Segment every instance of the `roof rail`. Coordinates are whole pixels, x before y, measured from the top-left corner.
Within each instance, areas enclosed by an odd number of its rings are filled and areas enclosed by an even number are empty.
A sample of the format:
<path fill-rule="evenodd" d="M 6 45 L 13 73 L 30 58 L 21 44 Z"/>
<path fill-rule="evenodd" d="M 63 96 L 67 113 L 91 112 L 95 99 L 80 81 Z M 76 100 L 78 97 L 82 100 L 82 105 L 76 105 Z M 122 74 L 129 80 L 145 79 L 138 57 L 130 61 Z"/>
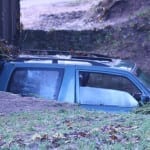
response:
<path fill-rule="evenodd" d="M 26 54 L 30 54 L 33 55 L 38 56 L 38 59 L 41 55 L 44 56 L 46 57 L 44 58 L 48 57 L 46 58 L 50 58 L 50 56 L 63 55 L 67 56 L 71 56 L 71 58 L 80 59 L 92 60 L 105 61 L 112 61 L 112 58 L 107 56 L 95 53 L 93 53 L 82 51 L 64 51 L 58 50 L 60 51 L 56 50 L 40 50 L 33 49 L 29 50 L 22 50 L 22 52 Z"/>
<path fill-rule="evenodd" d="M 17 59 L 13 61 L 17 62 L 18 60 L 18 62 L 23 61 L 30 61 L 30 60 L 34 61 L 34 60 L 38 61 L 47 60 L 52 60 L 53 65 L 54 64 L 58 64 L 60 60 L 61 61 L 76 61 L 87 62 L 95 66 L 101 66 L 99 65 L 104 66 L 108 66 L 100 62 L 91 60 L 92 59 L 80 59 L 76 58 L 70 59 L 61 58 L 51 57 L 31 57 L 33 58 L 29 57 L 19 57 L 21 58 L 17 58 Z"/>

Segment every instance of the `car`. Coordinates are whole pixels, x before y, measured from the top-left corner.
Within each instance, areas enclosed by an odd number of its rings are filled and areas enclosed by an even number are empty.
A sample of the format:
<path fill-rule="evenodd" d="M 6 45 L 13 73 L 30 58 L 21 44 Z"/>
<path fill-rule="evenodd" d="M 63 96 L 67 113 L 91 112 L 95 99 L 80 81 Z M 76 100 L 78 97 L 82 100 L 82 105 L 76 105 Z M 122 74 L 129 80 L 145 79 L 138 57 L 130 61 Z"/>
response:
<path fill-rule="evenodd" d="M 136 65 L 136 64 L 129 61 L 97 54 L 87 52 L 57 51 L 40 51 L 34 55 L 35 50 L 31 50 L 32 55 L 27 54 L 23 54 L 12 60 L 6 61 L 2 60 L 0 63 L 0 91 L 5 91 L 10 92 L 24 96 L 31 96 L 43 98 L 50 100 L 56 100 L 62 102 L 75 103 L 81 106 L 90 110 L 118 111 L 130 111 L 149 102 L 150 100 L 150 76 L 142 72 Z"/>

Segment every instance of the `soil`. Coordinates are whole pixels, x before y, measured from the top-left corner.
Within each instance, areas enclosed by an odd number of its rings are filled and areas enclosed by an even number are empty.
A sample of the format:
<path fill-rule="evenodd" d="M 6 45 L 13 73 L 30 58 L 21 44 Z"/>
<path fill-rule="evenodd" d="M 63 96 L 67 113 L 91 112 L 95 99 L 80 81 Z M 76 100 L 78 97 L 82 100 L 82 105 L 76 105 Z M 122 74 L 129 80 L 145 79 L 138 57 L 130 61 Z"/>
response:
<path fill-rule="evenodd" d="M 39 0 L 35 3 L 33 3 L 29 0 L 22 0 L 21 3 L 21 22 L 23 25 L 23 29 L 41 30 L 45 31 L 58 30 L 76 30 L 74 31 L 81 30 L 85 30 L 102 29 L 108 26 L 120 24 L 129 20 L 135 17 L 135 13 L 137 12 L 144 11 L 140 9 L 143 9 L 147 8 L 150 4 L 150 2 L 146 0 L 91 0 L 93 1 L 87 0 L 82 0 L 78 1 L 74 0 L 57 0 L 56 2 L 52 1 L 43 1 Z"/>
<path fill-rule="evenodd" d="M 0 104 L 1 102 L 0 109 L 0 116 L 2 116 L 8 114 L 20 112 L 25 112 L 40 111 L 44 111 L 49 110 L 53 111 L 60 110 L 71 109 L 77 107 L 76 105 L 72 105 L 67 103 L 62 103 L 52 100 L 47 100 L 38 98 L 30 97 L 22 97 L 19 95 L 6 92 L 1 92 L 0 90 Z"/>
<path fill-rule="evenodd" d="M 31 0 L 23 0 L 21 4 L 26 4 L 25 6 L 21 5 L 21 11 L 22 15 L 21 20 L 23 24 L 24 30 L 29 29 L 32 31 L 24 35 L 22 45 L 25 45 L 26 49 L 31 48 L 37 49 L 64 50 L 69 50 L 68 46 L 71 46 L 71 49 L 78 50 L 83 50 L 95 52 L 102 54 L 121 58 L 125 59 L 129 59 L 137 64 L 144 71 L 150 73 L 150 67 L 148 67 L 150 62 L 150 20 L 150 1 L 146 0 L 92 0 L 94 1 L 86 0 L 77 1 L 73 0 L 70 0 L 70 2 L 63 2 L 64 0 L 59 0 L 56 2 L 53 1 L 47 5 L 47 1 L 40 3 L 36 3 L 29 6 Z M 95 37 L 90 34 L 95 34 L 96 31 L 100 31 L 104 36 Z M 65 39 L 65 35 L 61 35 L 64 31 L 68 31 Z M 38 30 L 46 31 L 42 35 Z M 82 36 L 79 31 L 85 31 Z M 37 32 L 33 32 L 33 30 L 37 30 Z M 56 34 L 58 30 L 60 34 Z M 30 33 L 32 33 L 30 38 Z M 38 34 L 40 36 L 38 39 Z M 30 41 L 32 41 L 30 45 Z"/>

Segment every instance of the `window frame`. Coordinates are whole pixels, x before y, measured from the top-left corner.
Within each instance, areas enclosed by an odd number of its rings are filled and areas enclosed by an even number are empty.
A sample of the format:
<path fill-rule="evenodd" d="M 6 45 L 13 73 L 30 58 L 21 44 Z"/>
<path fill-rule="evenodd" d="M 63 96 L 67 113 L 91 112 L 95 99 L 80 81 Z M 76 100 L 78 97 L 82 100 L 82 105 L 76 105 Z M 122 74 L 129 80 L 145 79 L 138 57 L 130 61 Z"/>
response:
<path fill-rule="evenodd" d="M 80 89 L 79 73 L 82 72 L 87 72 L 91 73 L 89 72 L 96 73 L 105 74 L 118 76 L 128 79 L 141 93 L 142 95 L 143 93 L 143 89 L 142 91 L 141 84 L 140 86 L 138 82 L 133 76 L 135 75 L 132 75 L 132 73 L 121 70 L 120 70 L 109 68 L 106 69 L 106 67 L 102 68 L 104 67 L 98 68 L 99 67 L 91 68 L 81 68 L 83 67 L 79 68 L 79 66 L 76 71 L 76 101 L 79 105 L 81 103 L 80 98 L 80 91 L 79 87 Z M 130 92 L 129 94 L 131 95 Z M 108 107 L 110 106 L 105 106 Z M 114 107 L 116 107 L 115 105 Z M 119 107 L 118 105 L 117 107 Z"/>
<path fill-rule="evenodd" d="M 121 80 L 121 77 L 124 81 L 125 79 L 130 85 L 131 83 L 131 86 L 135 87 L 133 88 L 137 90 L 137 94 L 138 93 L 142 92 L 140 90 L 129 78 L 119 75 L 110 74 L 106 73 L 94 72 L 89 72 L 92 74 L 101 74 L 99 75 L 103 78 L 104 76 L 108 76 L 106 77 L 110 78 L 110 81 L 111 79 L 113 84 L 113 81 L 114 83 L 113 78 L 118 78 L 119 81 L 119 77 Z M 126 90 L 123 90 L 120 88 L 121 89 L 117 88 L 109 88 L 99 87 L 95 86 L 97 88 L 110 89 L 123 91 L 128 93 L 132 95 L 131 93 Z M 79 75 L 80 73 L 81 72 L 86 72 L 84 71 L 79 71 Z M 103 79 L 101 80 L 104 80 L 106 78 Z M 93 87 L 94 87 L 94 86 L 90 86 Z"/>

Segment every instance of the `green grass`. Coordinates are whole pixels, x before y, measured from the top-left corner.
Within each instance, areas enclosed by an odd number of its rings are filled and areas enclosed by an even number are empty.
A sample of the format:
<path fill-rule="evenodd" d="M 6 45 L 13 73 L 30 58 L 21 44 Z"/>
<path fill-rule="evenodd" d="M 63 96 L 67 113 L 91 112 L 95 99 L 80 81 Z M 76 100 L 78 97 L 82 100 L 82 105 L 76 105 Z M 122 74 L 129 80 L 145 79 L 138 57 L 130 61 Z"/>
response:
<path fill-rule="evenodd" d="M 150 114 L 150 103 L 149 103 L 141 107 L 140 107 L 134 111 L 136 112 L 134 113 L 141 114 Z"/>
<path fill-rule="evenodd" d="M 118 114 L 99 112 L 91 112 L 79 109 L 67 110 L 62 109 L 55 111 L 42 111 L 26 113 L 19 113 L 3 116 L 0 117 L 0 149 L 9 149 L 13 150 L 28 149 L 39 149 L 43 150 L 48 149 L 53 149 L 57 148 L 58 150 L 77 149 L 96 150 L 94 149 L 111 150 L 146 150 L 150 150 L 150 115 L 146 115 L 130 113 L 124 114 Z"/>

